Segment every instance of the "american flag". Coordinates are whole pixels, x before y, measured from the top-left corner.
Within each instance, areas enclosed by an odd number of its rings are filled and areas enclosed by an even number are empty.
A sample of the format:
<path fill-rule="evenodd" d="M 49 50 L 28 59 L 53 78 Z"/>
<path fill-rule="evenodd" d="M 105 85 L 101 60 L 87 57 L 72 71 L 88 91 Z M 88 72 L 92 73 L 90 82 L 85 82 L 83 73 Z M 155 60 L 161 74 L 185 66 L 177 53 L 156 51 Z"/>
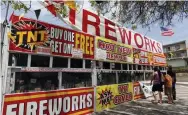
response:
<path fill-rule="evenodd" d="M 171 30 L 173 29 L 164 28 L 166 27 L 161 27 L 161 35 L 164 36 L 171 36 L 175 33 Z"/>

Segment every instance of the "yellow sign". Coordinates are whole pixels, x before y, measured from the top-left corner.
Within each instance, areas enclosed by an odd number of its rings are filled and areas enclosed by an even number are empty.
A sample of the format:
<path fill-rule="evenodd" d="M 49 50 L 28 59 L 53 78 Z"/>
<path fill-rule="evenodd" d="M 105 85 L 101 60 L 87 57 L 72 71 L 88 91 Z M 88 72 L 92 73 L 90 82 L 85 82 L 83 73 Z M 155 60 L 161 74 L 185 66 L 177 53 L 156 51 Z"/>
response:
<path fill-rule="evenodd" d="M 152 52 L 148 52 L 147 55 L 149 64 L 152 65 L 153 65 L 153 53 Z"/>
<path fill-rule="evenodd" d="M 97 35 L 96 40 L 96 53 L 95 58 L 98 60 L 109 61 L 114 62 L 129 63 L 133 63 L 133 50 L 132 46 L 121 43 L 108 39 L 102 37 L 98 37 Z"/>
<path fill-rule="evenodd" d="M 102 111 L 102 110 L 115 107 L 119 104 L 121 104 L 125 102 L 133 100 L 133 83 L 127 83 L 125 84 L 115 84 L 111 85 L 97 86 L 96 103 L 96 107 L 97 105 L 96 110 L 98 111 Z"/>

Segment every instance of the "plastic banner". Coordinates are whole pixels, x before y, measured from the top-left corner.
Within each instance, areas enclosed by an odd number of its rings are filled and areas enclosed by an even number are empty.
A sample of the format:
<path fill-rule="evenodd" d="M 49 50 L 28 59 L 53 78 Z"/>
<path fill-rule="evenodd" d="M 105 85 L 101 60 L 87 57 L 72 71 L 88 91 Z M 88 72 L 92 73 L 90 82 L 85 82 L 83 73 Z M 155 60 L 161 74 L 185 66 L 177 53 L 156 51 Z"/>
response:
<path fill-rule="evenodd" d="M 66 57 L 81 58 L 94 59 L 94 36 L 87 34 L 79 32 L 73 30 L 58 26 L 35 20 L 26 18 L 21 18 L 21 20 L 18 19 L 18 16 L 12 15 L 11 17 L 12 23 L 11 32 L 7 33 L 10 40 L 10 45 L 9 50 L 11 51 L 28 53 L 32 53 L 49 55 L 53 55 Z"/>
<path fill-rule="evenodd" d="M 78 115 L 91 113 L 95 110 L 93 110 L 94 104 L 94 89 L 92 88 L 80 88 L 78 89 L 59 90 L 53 91 L 44 92 L 26 93 L 25 93 L 5 95 L 4 100 L 3 115 Z"/>
<path fill-rule="evenodd" d="M 127 45 L 117 42 L 115 42 L 111 40 L 100 37 L 96 37 L 95 39 L 96 39 L 95 45 L 96 43 L 95 49 L 96 47 L 95 52 L 96 50 L 95 59 L 98 60 L 109 61 L 114 62 L 129 63 L 133 63 L 133 53 L 132 46 Z"/>
<path fill-rule="evenodd" d="M 141 82 L 139 82 L 140 85 L 144 94 L 145 98 L 147 98 L 153 96 L 152 89 L 152 85 L 147 85 Z"/>
<path fill-rule="evenodd" d="M 96 110 L 98 111 L 102 111 L 102 110 L 111 108 L 116 107 L 116 106 L 125 102 L 127 102 L 133 100 L 133 84 L 131 83 L 127 83 L 125 84 L 115 84 L 111 85 L 97 86 L 96 103 Z"/>

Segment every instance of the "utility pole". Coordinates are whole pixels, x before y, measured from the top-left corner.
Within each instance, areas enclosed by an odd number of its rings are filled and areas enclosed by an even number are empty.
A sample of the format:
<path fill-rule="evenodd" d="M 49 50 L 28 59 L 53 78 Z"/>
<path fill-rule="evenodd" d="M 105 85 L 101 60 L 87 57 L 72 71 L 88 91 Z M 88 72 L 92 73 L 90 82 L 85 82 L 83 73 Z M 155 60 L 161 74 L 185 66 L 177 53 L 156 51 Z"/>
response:
<path fill-rule="evenodd" d="M 1 33 L 0 47 L 0 85 L 1 85 L 0 89 L 1 87 L 0 92 L 0 102 L 1 106 L 0 109 L 0 113 L 2 113 L 2 110 L 3 106 L 2 108 L 3 103 L 2 99 L 3 101 L 3 78 L 2 74 L 3 76 L 2 72 L 3 73 L 2 69 L 3 71 L 2 66 L 3 54 L 2 54 L 4 42 L 5 32 L 6 27 L 8 24 L 7 18 L 8 16 L 9 5 L 9 1 L 7 0 L 7 7 L 6 12 L 5 19 L 3 23 L 2 34 Z M 4 83 L 6 83 L 5 80 Z"/>

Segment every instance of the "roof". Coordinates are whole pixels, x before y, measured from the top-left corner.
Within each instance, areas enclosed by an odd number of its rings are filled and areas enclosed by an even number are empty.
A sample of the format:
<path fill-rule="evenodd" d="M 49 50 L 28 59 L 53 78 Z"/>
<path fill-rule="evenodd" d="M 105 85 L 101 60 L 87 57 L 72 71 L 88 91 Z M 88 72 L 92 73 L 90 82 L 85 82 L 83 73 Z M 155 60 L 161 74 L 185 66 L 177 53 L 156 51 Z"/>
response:
<path fill-rule="evenodd" d="M 163 47 L 164 47 L 177 44 L 184 43 L 186 43 L 186 40 L 182 40 L 184 41 L 175 42 L 170 44 L 163 45 Z"/>

